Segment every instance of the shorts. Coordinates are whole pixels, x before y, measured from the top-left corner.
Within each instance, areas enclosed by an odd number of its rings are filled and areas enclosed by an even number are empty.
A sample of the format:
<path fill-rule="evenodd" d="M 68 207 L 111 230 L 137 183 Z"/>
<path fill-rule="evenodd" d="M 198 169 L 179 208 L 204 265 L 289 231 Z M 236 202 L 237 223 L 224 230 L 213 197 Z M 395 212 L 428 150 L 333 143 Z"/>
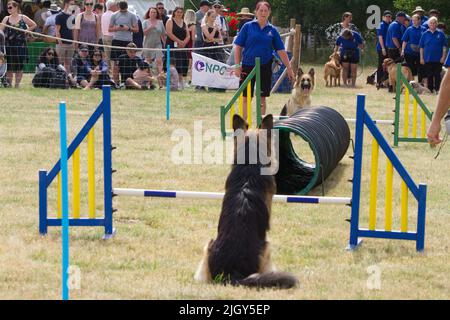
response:
<path fill-rule="evenodd" d="M 358 55 L 355 50 L 344 50 L 342 55 L 340 59 L 340 62 L 343 63 L 358 64 L 360 60 Z"/>
<path fill-rule="evenodd" d="M 123 54 L 126 54 L 126 49 L 120 49 L 112 48 L 111 51 L 111 55 L 110 59 L 116 61 L 119 59 L 117 58 Z M 111 44 L 112 46 L 125 47 L 132 41 L 127 41 L 115 40 L 113 39 Z"/>
<path fill-rule="evenodd" d="M 270 96 L 272 77 L 272 59 L 268 63 L 260 66 L 261 91 L 261 97 L 268 97 Z M 249 66 L 243 65 L 242 67 L 239 85 L 240 87 L 247 77 L 251 72 L 255 66 Z M 254 97 L 254 89 L 256 81 L 256 76 L 251 81 L 251 96 Z M 247 90 L 243 90 L 243 96 L 247 98 Z"/>
<path fill-rule="evenodd" d="M 74 49 L 72 44 L 57 44 L 55 49 L 59 59 L 63 63 L 65 59 L 72 59 L 72 58 L 74 54 Z"/>
<path fill-rule="evenodd" d="M 112 36 L 103 35 L 102 39 L 102 44 L 110 46 L 112 43 Z M 109 60 L 111 55 L 111 48 L 107 47 L 99 47 L 104 50 L 105 54 L 106 54 L 107 60 Z"/>

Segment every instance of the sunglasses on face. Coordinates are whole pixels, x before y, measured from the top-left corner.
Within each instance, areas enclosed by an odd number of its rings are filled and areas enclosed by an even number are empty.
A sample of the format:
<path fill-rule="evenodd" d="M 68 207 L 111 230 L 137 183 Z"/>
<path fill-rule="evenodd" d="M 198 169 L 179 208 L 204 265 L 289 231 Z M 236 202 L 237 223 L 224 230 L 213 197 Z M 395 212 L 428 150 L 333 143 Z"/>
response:
<path fill-rule="evenodd" d="M 54 56 L 54 53 L 52 52 L 48 52 L 47 55 L 50 56 Z"/>
<path fill-rule="evenodd" d="M 164 7 L 159 7 L 156 9 L 160 10 L 164 10 Z"/>
<path fill-rule="evenodd" d="M 85 6 L 93 6 L 93 3 L 85 3 Z"/>

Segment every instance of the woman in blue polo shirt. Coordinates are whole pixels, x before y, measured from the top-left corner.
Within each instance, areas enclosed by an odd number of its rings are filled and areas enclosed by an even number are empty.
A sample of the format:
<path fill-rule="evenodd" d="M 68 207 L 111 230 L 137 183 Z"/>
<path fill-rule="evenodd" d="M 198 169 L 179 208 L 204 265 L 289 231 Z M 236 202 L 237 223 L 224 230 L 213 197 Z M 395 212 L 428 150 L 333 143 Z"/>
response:
<path fill-rule="evenodd" d="M 423 77 L 423 73 L 421 69 L 420 60 L 420 52 L 419 45 L 422 34 L 425 30 L 421 25 L 420 15 L 416 14 L 411 17 L 412 19 L 413 25 L 409 27 L 406 30 L 402 38 L 402 49 L 401 54 L 405 59 L 407 66 L 411 69 L 413 76 L 418 75 L 418 82 L 422 82 Z"/>
<path fill-rule="evenodd" d="M 360 49 L 363 49 L 363 42 L 362 38 L 358 32 L 352 31 L 349 29 L 345 29 L 336 41 L 335 50 L 335 54 L 339 48 L 340 52 L 340 58 L 343 69 L 342 76 L 343 82 L 345 86 L 350 86 L 355 87 L 357 72 L 357 65 L 360 59 Z"/>
<path fill-rule="evenodd" d="M 262 1 L 256 4 L 256 20 L 246 23 L 240 31 L 235 41 L 235 64 L 241 63 L 242 56 L 242 65 L 236 68 L 235 72 L 236 76 L 240 77 L 240 86 L 255 66 L 255 59 L 259 56 L 261 64 L 261 113 L 263 116 L 266 112 L 266 97 L 270 96 L 271 87 L 273 50 L 277 52 L 283 63 L 286 67 L 288 76 L 292 82 L 295 81 L 295 76 L 291 66 L 281 38 L 278 32 L 268 21 L 271 11 L 271 6 L 267 1 Z M 244 120 L 247 117 L 246 110 L 247 99 L 244 99 Z M 252 88 L 251 94 L 253 97 L 254 91 L 255 78 L 252 79 Z M 246 89 L 243 97 L 247 96 Z"/>
<path fill-rule="evenodd" d="M 442 66 L 445 62 L 447 41 L 445 34 L 441 31 L 437 30 L 437 18 L 431 17 L 428 21 L 429 29 L 425 32 L 423 34 L 420 41 L 420 63 L 424 65 L 427 78 L 428 89 L 433 92 L 433 89 L 436 93 L 439 91 L 441 80 L 441 74 Z"/>
<path fill-rule="evenodd" d="M 383 69 L 382 65 L 384 60 L 387 56 L 386 43 L 387 32 L 390 24 L 392 21 L 392 12 L 388 10 L 384 11 L 382 20 L 376 30 L 377 36 L 377 43 L 376 47 L 378 55 L 377 81 L 377 86 L 381 86 L 382 81 L 387 78 L 387 76 Z"/>

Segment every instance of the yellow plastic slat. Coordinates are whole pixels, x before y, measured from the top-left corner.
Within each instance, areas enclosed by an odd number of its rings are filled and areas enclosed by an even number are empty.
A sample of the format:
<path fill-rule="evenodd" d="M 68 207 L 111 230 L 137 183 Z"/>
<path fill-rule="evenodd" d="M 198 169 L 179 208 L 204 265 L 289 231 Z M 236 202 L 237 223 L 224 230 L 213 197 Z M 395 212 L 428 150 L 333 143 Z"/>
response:
<path fill-rule="evenodd" d="M 401 232 L 407 232 L 408 230 L 408 189 L 406 184 L 402 179 L 401 188 Z"/>
<path fill-rule="evenodd" d="M 375 138 L 372 138 L 372 146 L 371 169 L 371 178 L 370 193 L 369 226 L 369 230 L 375 230 L 376 226 L 376 214 L 377 198 L 378 176 L 378 167 L 379 147 L 378 143 Z"/>
<path fill-rule="evenodd" d="M 421 136 L 422 138 L 426 138 L 426 115 L 424 111 L 422 109 L 421 114 Z"/>
<path fill-rule="evenodd" d="M 93 127 L 88 134 L 88 206 L 89 210 L 88 211 L 88 215 L 90 219 L 94 219 L 96 215 L 95 208 L 95 158 L 94 131 Z"/>
<path fill-rule="evenodd" d="M 80 218 L 80 153 L 79 146 L 74 152 L 72 156 L 73 158 L 73 195 L 73 218 L 78 219 Z"/>
<path fill-rule="evenodd" d="M 57 176 L 57 217 L 58 219 L 62 219 L 62 189 L 61 176 L 61 172 L 59 172 Z"/>
<path fill-rule="evenodd" d="M 413 138 L 417 138 L 417 128 L 418 110 L 418 106 L 417 101 L 414 97 L 413 100 L 413 134 Z"/>
<path fill-rule="evenodd" d="M 250 81 L 247 86 L 247 121 L 250 128 L 252 125 L 252 106 L 251 89 L 251 81 Z"/>
<path fill-rule="evenodd" d="M 409 89 L 405 87 L 405 92 L 404 115 L 404 137 L 409 137 L 409 103 Z"/>
<path fill-rule="evenodd" d="M 387 157 L 386 164 L 386 187 L 385 208 L 386 212 L 385 213 L 385 231 L 391 231 L 392 229 L 392 210 L 393 188 L 393 166 L 390 160 Z"/>

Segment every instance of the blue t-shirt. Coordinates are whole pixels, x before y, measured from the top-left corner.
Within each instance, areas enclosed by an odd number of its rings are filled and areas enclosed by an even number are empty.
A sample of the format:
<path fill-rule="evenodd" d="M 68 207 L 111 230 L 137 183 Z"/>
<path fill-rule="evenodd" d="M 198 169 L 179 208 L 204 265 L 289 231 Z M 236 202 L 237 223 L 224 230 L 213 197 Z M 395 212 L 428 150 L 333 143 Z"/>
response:
<path fill-rule="evenodd" d="M 71 19 L 75 19 L 75 15 L 69 15 L 64 12 L 60 12 L 56 17 L 55 20 L 55 25 L 59 25 L 60 27 L 60 32 L 61 38 L 71 40 L 73 40 L 73 34 L 72 30 L 74 25 L 74 21 L 69 20 Z M 70 44 L 72 42 L 62 41 L 62 43 L 66 44 Z M 70 25 L 72 28 L 67 27 Z"/>
<path fill-rule="evenodd" d="M 420 54 L 420 50 L 419 45 L 422 34 L 425 30 L 422 26 L 417 27 L 413 26 L 408 27 L 402 37 L 402 42 L 407 42 L 407 44 L 405 48 L 405 53 L 409 55 L 419 56 Z"/>
<path fill-rule="evenodd" d="M 386 23 L 385 21 L 381 21 L 380 25 L 379 26 L 376 30 L 377 38 L 377 43 L 376 47 L 377 51 L 381 51 L 382 49 L 380 42 L 378 37 L 381 36 L 383 37 L 383 42 L 385 49 L 386 47 L 386 38 L 388 29 L 390 24 Z"/>
<path fill-rule="evenodd" d="M 255 58 L 259 57 L 261 61 L 261 64 L 266 64 L 270 62 L 272 58 L 272 52 L 285 49 L 283 41 L 281 39 L 279 32 L 274 28 L 272 24 L 268 23 L 265 27 L 261 29 L 257 21 L 255 20 L 245 24 L 240 31 L 234 43 L 243 48 L 242 59 L 242 65 L 251 66 L 255 66 Z"/>
<path fill-rule="evenodd" d="M 421 19 L 421 25 L 423 25 L 429 18 L 426 16 L 422 16 Z"/>
<path fill-rule="evenodd" d="M 359 33 L 352 31 L 353 37 L 352 39 L 347 40 L 345 39 L 341 36 L 338 37 L 336 41 L 336 46 L 340 46 L 340 53 L 341 57 L 344 56 L 345 49 L 346 50 L 355 50 L 355 54 L 354 57 L 358 59 L 359 59 L 359 49 L 358 45 L 363 43 L 363 41 Z"/>
<path fill-rule="evenodd" d="M 401 46 L 401 41 L 403 33 L 402 34 L 403 26 L 403 25 L 396 21 L 394 21 L 394 22 L 390 24 L 388 30 L 386 38 L 386 44 L 387 48 L 393 49 L 397 48 L 392 39 L 393 38 L 397 38 Z"/>
<path fill-rule="evenodd" d="M 424 59 L 425 63 L 432 62 L 439 62 L 442 57 L 443 52 L 443 48 L 447 46 L 447 40 L 445 35 L 443 32 L 436 30 L 434 33 L 427 29 L 423 34 L 420 40 L 419 46 L 424 49 Z"/>
<path fill-rule="evenodd" d="M 450 67 L 450 51 L 449 51 L 444 65 L 447 67 Z"/>

